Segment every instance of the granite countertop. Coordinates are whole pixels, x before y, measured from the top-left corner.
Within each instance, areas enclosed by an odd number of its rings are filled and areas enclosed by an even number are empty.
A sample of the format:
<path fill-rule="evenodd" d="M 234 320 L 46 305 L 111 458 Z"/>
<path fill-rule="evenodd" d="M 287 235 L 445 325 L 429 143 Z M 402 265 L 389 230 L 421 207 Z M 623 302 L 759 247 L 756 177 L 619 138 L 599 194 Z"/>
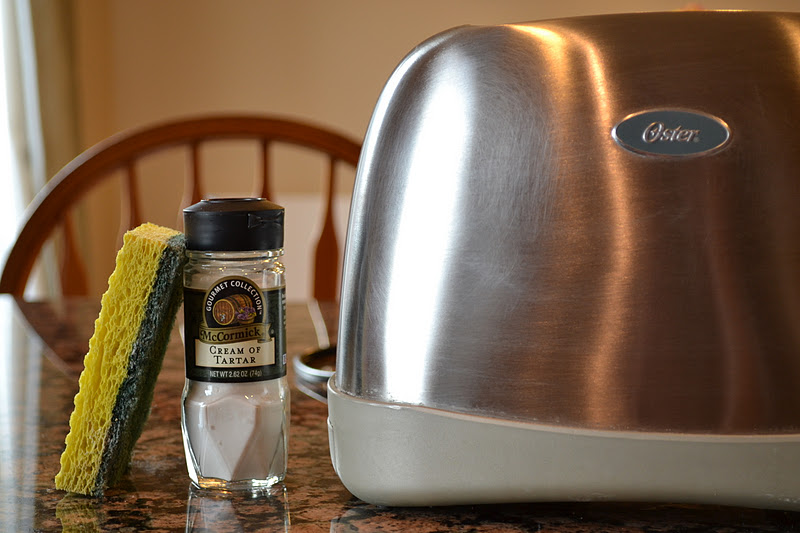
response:
<path fill-rule="evenodd" d="M 11 297 L 1 296 L 0 311 L 8 328 L 2 354 L 4 391 L 0 393 L 0 520 L 3 531 L 301 531 L 306 532 L 429 531 L 674 532 L 705 532 L 800 531 L 800 513 L 714 506 L 625 503 L 545 503 L 427 508 L 382 508 L 360 501 L 348 492 L 332 469 L 329 454 L 325 403 L 299 391 L 291 369 L 292 392 L 289 469 L 285 483 L 269 493 L 227 495 L 192 489 L 186 470 L 180 428 L 179 401 L 183 384 L 182 342 L 175 329 L 157 385 L 151 415 L 134 452 L 131 468 L 120 486 L 108 490 L 102 500 L 67 494 L 53 488 L 80 371 L 98 309 L 97 303 L 70 301 L 56 304 L 15 302 Z M 290 305 L 286 312 L 289 356 L 317 348 L 320 336 L 307 305 Z M 335 329 L 335 310 L 321 306 L 332 336 Z"/>

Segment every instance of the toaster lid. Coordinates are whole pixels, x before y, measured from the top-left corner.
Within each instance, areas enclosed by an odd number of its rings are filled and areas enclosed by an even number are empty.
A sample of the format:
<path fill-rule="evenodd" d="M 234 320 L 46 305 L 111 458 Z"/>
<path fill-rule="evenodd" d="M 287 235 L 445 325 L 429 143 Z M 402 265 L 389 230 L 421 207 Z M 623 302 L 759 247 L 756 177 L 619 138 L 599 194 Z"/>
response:
<path fill-rule="evenodd" d="M 800 216 L 796 207 L 800 170 L 800 91 L 800 16 L 791 13 L 675 12 L 598 16 L 499 26 L 454 28 L 421 44 L 396 68 L 379 99 L 365 139 L 354 190 L 343 271 L 336 385 L 341 392 L 365 399 L 575 427 L 711 433 L 787 433 L 800 428 L 800 338 L 795 331 L 800 309 Z"/>

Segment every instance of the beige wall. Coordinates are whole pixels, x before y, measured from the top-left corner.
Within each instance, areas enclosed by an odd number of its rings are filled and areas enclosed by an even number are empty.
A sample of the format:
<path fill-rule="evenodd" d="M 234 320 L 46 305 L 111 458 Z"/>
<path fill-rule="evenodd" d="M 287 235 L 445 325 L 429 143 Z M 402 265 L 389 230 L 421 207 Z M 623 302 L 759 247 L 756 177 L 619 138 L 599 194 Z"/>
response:
<path fill-rule="evenodd" d="M 489 24 L 608 12 L 673 10 L 688 4 L 682 0 L 562 0 L 555 2 L 534 2 L 530 0 L 309 0 L 305 1 L 251 0 L 77 0 L 76 24 L 78 38 L 82 140 L 84 148 L 117 131 L 166 118 L 201 112 L 254 111 L 294 116 L 335 127 L 359 139 L 363 138 L 377 97 L 392 70 L 413 47 L 433 34 L 461 24 Z M 117 190 L 106 185 L 90 203 L 88 220 L 83 220 L 93 242 L 100 243 L 89 258 L 99 275 L 92 288 L 103 291 L 107 274 L 113 268 L 114 227 L 96 222 L 109 219 Z M 798 0 L 733 0 L 699 2 L 707 8 L 798 10 Z M 154 222 L 171 224 L 176 206 L 165 206 L 178 192 L 144 191 L 150 201 L 148 215 Z M 300 195 L 316 189 L 317 180 L 289 172 L 279 177 L 279 189 Z M 352 183 L 345 183 L 341 190 L 346 193 Z"/>

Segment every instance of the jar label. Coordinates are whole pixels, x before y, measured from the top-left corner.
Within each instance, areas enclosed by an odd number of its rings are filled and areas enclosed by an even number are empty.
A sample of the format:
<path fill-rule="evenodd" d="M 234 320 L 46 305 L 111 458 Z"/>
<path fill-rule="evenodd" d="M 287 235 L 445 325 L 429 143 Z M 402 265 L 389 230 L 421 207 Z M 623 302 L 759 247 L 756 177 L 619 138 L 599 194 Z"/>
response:
<path fill-rule="evenodd" d="M 242 277 L 229 277 L 220 279 L 206 291 L 184 288 L 186 378 L 208 382 L 248 382 L 274 379 L 286 375 L 285 322 L 285 290 L 281 288 L 263 291 L 249 279 Z"/>

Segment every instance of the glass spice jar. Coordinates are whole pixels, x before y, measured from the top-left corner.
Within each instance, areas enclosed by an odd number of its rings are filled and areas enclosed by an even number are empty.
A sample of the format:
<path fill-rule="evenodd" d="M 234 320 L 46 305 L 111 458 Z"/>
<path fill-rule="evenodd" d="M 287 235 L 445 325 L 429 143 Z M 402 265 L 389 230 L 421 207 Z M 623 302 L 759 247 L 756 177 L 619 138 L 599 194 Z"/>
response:
<path fill-rule="evenodd" d="M 286 474 L 290 405 L 286 369 L 284 266 L 279 261 L 283 253 L 284 208 L 259 197 L 204 200 L 183 210 L 188 259 L 184 272 L 184 304 L 186 377 L 182 400 L 182 431 L 188 471 L 193 484 L 201 488 L 231 490 L 255 490 L 269 487 L 283 480 Z"/>

